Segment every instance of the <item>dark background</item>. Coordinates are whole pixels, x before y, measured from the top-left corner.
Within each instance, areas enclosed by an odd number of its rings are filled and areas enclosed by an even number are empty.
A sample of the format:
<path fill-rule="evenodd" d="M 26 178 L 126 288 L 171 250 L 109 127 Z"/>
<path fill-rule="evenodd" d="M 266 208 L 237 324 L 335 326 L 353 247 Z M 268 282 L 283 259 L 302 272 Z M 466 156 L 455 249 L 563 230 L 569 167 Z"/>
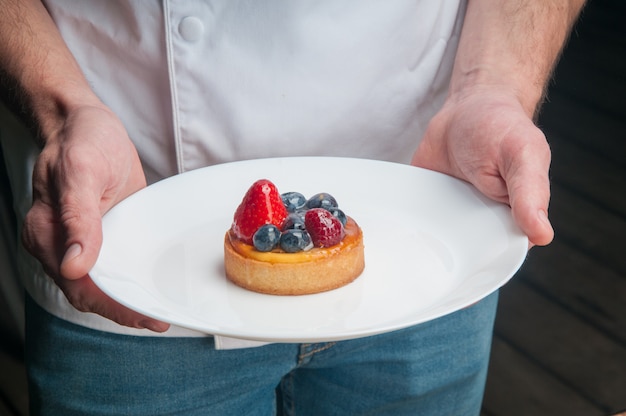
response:
<path fill-rule="evenodd" d="M 510 283 L 502 290 L 495 331 L 492 357 L 483 415 L 610 415 L 626 409 L 626 2 L 622 0 L 591 0 L 584 11 L 559 64 L 538 124 L 545 132 L 553 152 L 551 217 L 557 235 L 549 247 L 532 249 L 526 263 Z"/>

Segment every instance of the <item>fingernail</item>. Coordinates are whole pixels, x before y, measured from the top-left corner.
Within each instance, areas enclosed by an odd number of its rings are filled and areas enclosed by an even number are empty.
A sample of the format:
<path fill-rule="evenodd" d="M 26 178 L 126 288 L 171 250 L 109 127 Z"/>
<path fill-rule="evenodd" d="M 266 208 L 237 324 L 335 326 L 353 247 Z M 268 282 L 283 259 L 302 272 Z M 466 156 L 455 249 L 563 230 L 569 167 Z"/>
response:
<path fill-rule="evenodd" d="M 544 223 L 549 225 L 550 223 L 547 213 L 545 210 L 539 210 L 538 215 L 539 219 Z"/>
<path fill-rule="evenodd" d="M 73 243 L 75 244 L 70 245 L 65 254 L 63 260 L 63 262 L 69 261 L 77 257 L 81 254 L 82 250 L 82 246 L 77 243 Z"/>

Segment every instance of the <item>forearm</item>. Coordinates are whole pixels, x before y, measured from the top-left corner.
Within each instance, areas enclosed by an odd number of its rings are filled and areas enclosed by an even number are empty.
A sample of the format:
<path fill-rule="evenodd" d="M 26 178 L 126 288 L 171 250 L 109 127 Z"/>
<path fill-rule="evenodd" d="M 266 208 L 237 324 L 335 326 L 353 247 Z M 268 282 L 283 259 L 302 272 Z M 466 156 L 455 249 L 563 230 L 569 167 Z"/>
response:
<path fill-rule="evenodd" d="M 451 96 L 463 96 L 465 91 L 494 87 L 517 96 L 526 113 L 533 116 L 540 102 L 558 56 L 583 5 L 585 0 L 469 0 L 468 7 L 451 82 Z"/>
<path fill-rule="evenodd" d="M 82 105 L 98 105 L 99 101 L 91 90 L 78 65 L 64 42 L 51 18 L 39 0 L 0 0 L 0 47 L 0 93 L 2 98 L 10 108 L 17 112 L 38 134 L 40 138 L 50 137 L 63 126 L 65 116 L 75 107 Z"/>

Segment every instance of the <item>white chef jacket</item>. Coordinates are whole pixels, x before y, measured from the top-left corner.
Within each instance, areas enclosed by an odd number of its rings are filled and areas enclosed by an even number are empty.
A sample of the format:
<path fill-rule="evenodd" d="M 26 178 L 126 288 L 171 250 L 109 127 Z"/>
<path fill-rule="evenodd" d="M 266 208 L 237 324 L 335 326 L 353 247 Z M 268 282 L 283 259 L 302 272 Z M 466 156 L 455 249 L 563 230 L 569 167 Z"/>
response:
<path fill-rule="evenodd" d="M 429 120 L 439 108 L 445 97 L 465 9 L 464 0 L 238 0 L 149 0 L 139 1 L 117 0 L 44 0 L 46 6 L 97 95 L 120 117 L 138 150 L 149 183 L 182 172 L 217 163 L 272 156 L 323 155 L 359 157 L 408 163 Z M 45 309 L 59 317 L 84 326 L 117 333 L 156 336 L 150 331 L 125 328 L 97 315 L 76 311 L 35 261 L 22 251 L 18 261 L 27 291 Z M 30 177 L 37 151 L 24 128 L 4 111 L 0 120 L 0 137 L 5 148 L 19 223 L 30 206 Z M 162 336 L 194 336 L 202 334 L 174 326 Z"/>

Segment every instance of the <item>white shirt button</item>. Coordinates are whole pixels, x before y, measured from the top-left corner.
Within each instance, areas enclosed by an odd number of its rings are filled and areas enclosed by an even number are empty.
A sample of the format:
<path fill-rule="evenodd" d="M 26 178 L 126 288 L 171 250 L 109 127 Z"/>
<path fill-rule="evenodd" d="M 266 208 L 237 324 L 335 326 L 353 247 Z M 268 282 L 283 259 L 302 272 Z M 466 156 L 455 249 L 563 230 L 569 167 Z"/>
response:
<path fill-rule="evenodd" d="M 181 33 L 182 38 L 189 42 L 196 42 L 201 38 L 204 31 L 204 24 L 200 19 L 196 17 L 191 16 L 183 18 L 181 21 L 178 28 L 180 35 Z"/>

